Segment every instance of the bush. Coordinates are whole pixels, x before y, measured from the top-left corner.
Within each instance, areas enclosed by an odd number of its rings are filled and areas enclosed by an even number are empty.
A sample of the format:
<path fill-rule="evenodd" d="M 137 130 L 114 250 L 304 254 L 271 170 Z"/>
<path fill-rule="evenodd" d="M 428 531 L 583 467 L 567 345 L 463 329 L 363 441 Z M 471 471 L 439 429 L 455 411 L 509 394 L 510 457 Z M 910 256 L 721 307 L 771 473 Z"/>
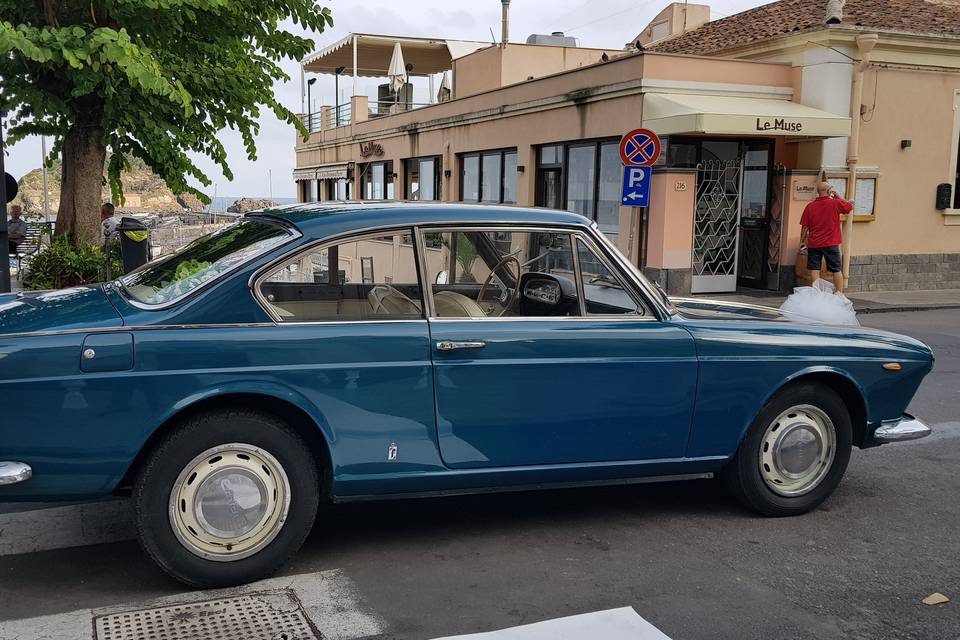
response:
<path fill-rule="evenodd" d="M 50 246 L 42 249 L 30 260 L 29 269 L 24 278 L 24 286 L 29 289 L 36 290 L 57 289 L 99 282 L 108 279 L 108 257 L 101 246 L 93 244 L 84 245 L 78 248 L 73 246 L 67 237 L 59 236 L 54 238 Z M 119 243 L 115 243 L 109 259 L 111 263 L 109 274 L 116 277 L 124 273 L 119 253 Z"/>

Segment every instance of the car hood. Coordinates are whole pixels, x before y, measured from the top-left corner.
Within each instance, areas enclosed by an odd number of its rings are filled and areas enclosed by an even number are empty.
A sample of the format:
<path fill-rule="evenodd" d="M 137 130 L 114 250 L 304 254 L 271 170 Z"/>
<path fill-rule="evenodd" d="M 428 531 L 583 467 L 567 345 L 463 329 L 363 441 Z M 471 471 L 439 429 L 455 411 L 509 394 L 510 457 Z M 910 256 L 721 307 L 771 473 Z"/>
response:
<path fill-rule="evenodd" d="M 724 320 L 758 320 L 781 321 L 801 321 L 816 322 L 803 318 L 786 315 L 776 308 L 747 304 L 696 298 L 683 298 L 671 297 L 670 300 L 681 315 L 686 318 L 693 319 Z"/>
<path fill-rule="evenodd" d="M 0 334 L 16 334 L 45 331 L 122 326 L 123 322 L 115 307 L 111 304 L 100 285 L 85 287 L 78 287 L 59 290 L 0 295 Z"/>
<path fill-rule="evenodd" d="M 922 342 L 906 335 L 868 327 L 853 325 L 831 325 L 795 314 L 781 312 L 779 309 L 763 306 L 705 299 L 677 298 L 670 297 L 671 301 L 682 318 L 698 323 L 703 320 L 714 321 L 766 321 L 784 323 L 784 331 L 800 333 L 820 341 L 826 339 L 839 337 L 876 348 L 888 348 L 911 357 L 922 359 L 932 359 L 932 350 Z"/>

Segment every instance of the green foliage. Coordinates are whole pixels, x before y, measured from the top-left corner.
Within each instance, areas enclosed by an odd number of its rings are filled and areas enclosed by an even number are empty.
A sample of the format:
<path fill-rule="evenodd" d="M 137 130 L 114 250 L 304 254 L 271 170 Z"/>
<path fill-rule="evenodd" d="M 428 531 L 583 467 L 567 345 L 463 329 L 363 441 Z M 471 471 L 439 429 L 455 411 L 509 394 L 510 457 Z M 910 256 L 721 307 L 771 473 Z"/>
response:
<path fill-rule="evenodd" d="M 47 247 L 38 252 L 30 261 L 24 284 L 28 289 L 39 290 L 56 289 L 94 283 L 106 280 L 108 276 L 108 257 L 99 245 L 91 244 L 74 247 L 69 238 L 60 235 Z M 124 272 L 119 252 L 119 243 L 114 243 L 114 248 L 110 253 L 110 274 L 115 278 Z"/>
<path fill-rule="evenodd" d="M 262 106 L 307 135 L 297 116 L 278 102 L 273 92 L 274 80 L 290 80 L 278 64 L 281 59 L 301 59 L 313 49 L 313 41 L 287 32 L 280 23 L 288 20 L 318 33 L 333 23 L 329 9 L 316 6 L 314 0 L 51 0 L 0 0 L 0 76 L 4 90 L 0 94 L 0 112 L 9 112 L 8 144 L 35 133 L 55 137 L 51 158 L 60 153 L 66 133 L 79 122 L 98 117 L 111 153 L 106 173 L 116 202 L 123 202 L 120 174 L 132 158 L 140 158 L 160 176 L 175 193 L 189 192 L 209 203 L 209 198 L 186 182 L 191 176 L 207 187 L 211 182 L 188 157 L 187 152 L 203 153 L 218 164 L 228 179 L 233 179 L 218 132 L 227 127 L 241 132 L 249 159 L 256 159 L 255 139 Z"/>

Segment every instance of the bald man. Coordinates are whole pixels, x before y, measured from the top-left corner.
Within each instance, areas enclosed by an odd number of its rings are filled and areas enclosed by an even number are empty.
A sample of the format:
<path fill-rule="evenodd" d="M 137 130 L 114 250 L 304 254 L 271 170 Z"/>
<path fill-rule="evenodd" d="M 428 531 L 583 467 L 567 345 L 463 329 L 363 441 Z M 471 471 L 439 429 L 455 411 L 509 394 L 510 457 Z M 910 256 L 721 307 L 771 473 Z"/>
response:
<path fill-rule="evenodd" d="M 807 266 L 813 281 L 819 279 L 822 260 L 826 261 L 827 269 L 832 275 L 836 293 L 842 293 L 844 288 L 844 276 L 842 272 L 842 258 L 841 254 L 842 236 L 840 222 L 840 215 L 849 213 L 854 209 L 854 205 L 840 197 L 829 182 L 820 182 L 817 186 L 818 197 L 807 205 L 801 217 L 801 245 L 808 249 Z"/>

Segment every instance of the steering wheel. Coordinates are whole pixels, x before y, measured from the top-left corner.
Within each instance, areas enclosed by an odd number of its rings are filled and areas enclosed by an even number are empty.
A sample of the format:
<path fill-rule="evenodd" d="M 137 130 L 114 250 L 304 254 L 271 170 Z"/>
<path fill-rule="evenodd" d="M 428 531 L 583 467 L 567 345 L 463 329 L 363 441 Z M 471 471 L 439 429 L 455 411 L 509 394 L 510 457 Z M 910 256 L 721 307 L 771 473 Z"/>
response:
<path fill-rule="evenodd" d="M 497 317 L 502 317 L 507 310 L 518 297 L 520 289 L 520 277 L 522 268 L 521 264 L 517 258 L 513 256 L 505 256 L 491 269 L 490 273 L 485 280 L 481 288 L 476 301 L 478 305 L 482 305 L 482 302 L 487 289 L 491 283 L 497 270 L 511 261 L 516 264 L 517 270 L 517 275 L 516 284 L 508 302 L 504 303 L 503 299 L 501 299 L 502 309 Z"/>

